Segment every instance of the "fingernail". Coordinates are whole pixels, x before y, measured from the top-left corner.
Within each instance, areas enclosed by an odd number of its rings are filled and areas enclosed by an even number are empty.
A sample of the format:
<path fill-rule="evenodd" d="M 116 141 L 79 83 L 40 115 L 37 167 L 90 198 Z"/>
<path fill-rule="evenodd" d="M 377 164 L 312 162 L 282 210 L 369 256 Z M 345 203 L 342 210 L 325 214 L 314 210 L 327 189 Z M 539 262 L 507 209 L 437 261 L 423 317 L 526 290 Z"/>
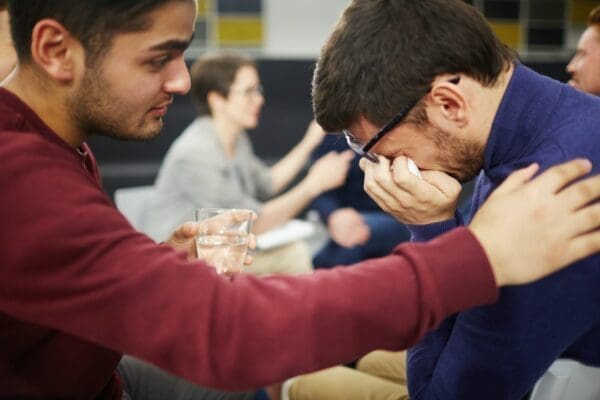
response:
<path fill-rule="evenodd" d="M 587 168 L 585 169 L 590 169 L 592 168 L 592 164 L 591 160 L 583 158 L 582 159 L 578 159 L 576 160 L 581 166 Z"/>

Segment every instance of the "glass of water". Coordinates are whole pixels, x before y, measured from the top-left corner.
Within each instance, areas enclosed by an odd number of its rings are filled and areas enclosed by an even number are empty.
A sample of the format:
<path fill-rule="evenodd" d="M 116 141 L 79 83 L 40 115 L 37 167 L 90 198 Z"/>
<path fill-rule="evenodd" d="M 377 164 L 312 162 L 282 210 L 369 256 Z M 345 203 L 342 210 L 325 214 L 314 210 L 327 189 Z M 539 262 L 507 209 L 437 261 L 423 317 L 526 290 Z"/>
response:
<path fill-rule="evenodd" d="M 196 242 L 197 256 L 215 268 L 219 274 L 233 275 L 242 271 L 248 247 L 248 241 L 251 230 L 251 223 L 254 211 L 242 209 L 204 208 L 196 209 L 196 220 L 199 226 Z"/>

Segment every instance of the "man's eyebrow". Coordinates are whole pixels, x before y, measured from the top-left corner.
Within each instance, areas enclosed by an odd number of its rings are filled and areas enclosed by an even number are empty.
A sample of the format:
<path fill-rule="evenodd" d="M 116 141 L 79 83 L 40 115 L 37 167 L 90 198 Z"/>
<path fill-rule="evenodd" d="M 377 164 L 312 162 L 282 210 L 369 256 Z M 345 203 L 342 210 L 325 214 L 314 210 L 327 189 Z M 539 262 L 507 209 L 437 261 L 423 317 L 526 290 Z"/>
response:
<path fill-rule="evenodd" d="M 189 46 L 193 39 L 193 34 L 189 40 L 185 41 L 181 40 L 169 40 L 150 47 L 149 51 L 168 51 L 172 50 L 185 51 Z"/>

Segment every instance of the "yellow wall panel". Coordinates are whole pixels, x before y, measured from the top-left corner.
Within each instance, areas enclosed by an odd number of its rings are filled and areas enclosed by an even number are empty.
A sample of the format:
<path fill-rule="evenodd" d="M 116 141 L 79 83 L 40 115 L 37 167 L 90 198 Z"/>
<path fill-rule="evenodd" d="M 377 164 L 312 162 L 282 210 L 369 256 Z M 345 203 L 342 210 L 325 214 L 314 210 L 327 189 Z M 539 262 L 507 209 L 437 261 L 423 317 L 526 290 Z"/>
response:
<path fill-rule="evenodd" d="M 263 41 L 263 24 L 260 16 L 229 16 L 225 17 L 222 16 L 218 18 L 216 26 L 217 42 L 222 45 L 235 45 L 248 46 L 261 45 Z"/>
<path fill-rule="evenodd" d="M 522 30 L 520 24 L 517 22 L 493 21 L 489 21 L 492 27 L 502 42 L 510 47 L 514 49 L 518 49 L 521 45 L 522 41 Z"/>
<path fill-rule="evenodd" d="M 201 17 L 205 17 L 207 16 L 208 8 L 208 0 L 197 0 L 198 10 L 198 16 Z"/>
<path fill-rule="evenodd" d="M 572 23 L 577 24 L 585 24 L 589 13 L 594 7 L 600 5 L 600 1 L 596 0 L 573 0 L 572 5 L 570 19 Z"/>

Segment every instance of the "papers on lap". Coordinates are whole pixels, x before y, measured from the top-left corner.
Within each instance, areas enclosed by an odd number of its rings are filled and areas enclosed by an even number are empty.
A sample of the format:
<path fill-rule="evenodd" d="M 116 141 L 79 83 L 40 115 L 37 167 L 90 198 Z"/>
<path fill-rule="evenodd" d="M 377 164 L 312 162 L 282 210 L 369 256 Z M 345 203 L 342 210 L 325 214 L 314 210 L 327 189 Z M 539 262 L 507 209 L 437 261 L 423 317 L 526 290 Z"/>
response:
<path fill-rule="evenodd" d="M 256 236 L 258 250 L 265 250 L 286 244 L 295 241 L 307 238 L 315 233 L 315 227 L 312 223 L 297 219 L 294 219 L 276 228 Z"/>

